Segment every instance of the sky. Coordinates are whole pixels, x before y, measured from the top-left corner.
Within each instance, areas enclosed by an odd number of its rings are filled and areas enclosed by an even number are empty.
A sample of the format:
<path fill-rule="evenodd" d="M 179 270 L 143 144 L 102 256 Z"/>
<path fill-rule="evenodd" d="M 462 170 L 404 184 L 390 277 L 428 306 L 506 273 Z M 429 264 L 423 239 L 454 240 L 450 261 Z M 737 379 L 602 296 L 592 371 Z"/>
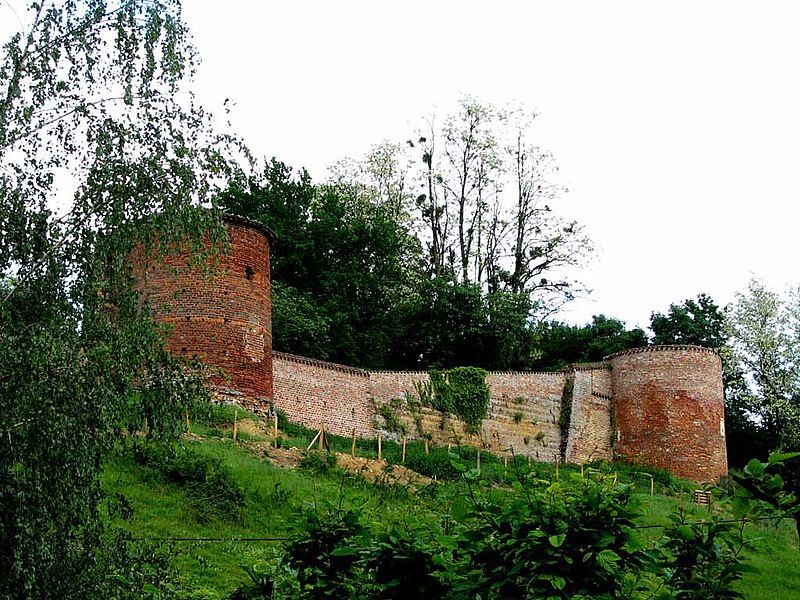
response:
<path fill-rule="evenodd" d="M 648 326 L 650 314 L 705 291 L 723 306 L 756 275 L 779 290 L 800 282 L 797 266 L 800 147 L 799 7 L 790 2 L 304 2 L 189 2 L 183 11 L 203 61 L 198 72 L 198 95 L 213 107 L 228 97 L 235 101 L 233 125 L 257 153 L 307 168 L 315 179 L 324 179 L 327 166 L 344 156 L 359 156 L 381 140 L 405 141 L 422 115 L 451 111 L 460 96 L 467 93 L 497 105 L 515 101 L 539 112 L 537 143 L 553 151 L 570 193 L 558 204 L 561 211 L 583 222 L 598 251 L 582 275 L 592 295 L 574 303 L 561 317 L 580 324 L 599 312 L 620 318 L 630 325 Z"/>
<path fill-rule="evenodd" d="M 571 190 L 557 205 L 558 211 L 583 223 L 598 252 L 580 276 L 593 293 L 571 305 L 559 318 L 580 324 L 601 313 L 623 319 L 630 326 L 648 326 L 650 314 L 705 291 L 723 306 L 756 275 L 778 290 L 800 282 L 797 267 L 800 146 L 800 36 L 796 35 L 800 6 L 793 2 L 597 2 L 471 2 L 467 1 L 337 2 L 228 0 L 224 3 L 186 0 L 183 13 L 201 57 L 195 89 L 200 102 L 219 110 L 227 97 L 233 101 L 232 125 L 256 154 L 308 169 L 316 181 L 324 180 L 329 165 L 345 157 L 360 157 L 376 142 L 408 140 L 423 115 L 449 113 L 465 93 L 498 106 L 513 101 L 539 113 L 536 142 L 554 153 L 562 180 Z"/>

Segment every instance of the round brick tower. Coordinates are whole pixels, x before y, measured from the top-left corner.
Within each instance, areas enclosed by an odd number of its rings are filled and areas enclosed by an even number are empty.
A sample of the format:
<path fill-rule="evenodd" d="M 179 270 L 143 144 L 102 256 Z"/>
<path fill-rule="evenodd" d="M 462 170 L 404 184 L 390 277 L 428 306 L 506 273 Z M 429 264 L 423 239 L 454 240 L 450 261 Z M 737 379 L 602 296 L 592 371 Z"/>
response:
<path fill-rule="evenodd" d="M 699 482 L 713 482 L 727 472 L 721 359 L 717 353 L 705 347 L 688 346 L 657 346 L 628 350 L 606 357 L 612 366 L 614 453 L 620 459 L 667 470 L 677 475 Z"/>
<path fill-rule="evenodd" d="M 186 357 L 198 356 L 205 364 L 223 371 L 212 376 L 212 385 L 234 390 L 256 400 L 271 399 L 273 395 L 270 277 L 270 245 L 275 235 L 260 223 L 239 216 L 224 216 L 231 252 L 220 255 L 218 269 L 207 272 L 190 264 L 186 255 L 178 254 L 155 260 L 144 261 L 138 252 L 133 254 L 135 286 L 156 319 L 173 327 L 167 343 L 171 352 Z"/>

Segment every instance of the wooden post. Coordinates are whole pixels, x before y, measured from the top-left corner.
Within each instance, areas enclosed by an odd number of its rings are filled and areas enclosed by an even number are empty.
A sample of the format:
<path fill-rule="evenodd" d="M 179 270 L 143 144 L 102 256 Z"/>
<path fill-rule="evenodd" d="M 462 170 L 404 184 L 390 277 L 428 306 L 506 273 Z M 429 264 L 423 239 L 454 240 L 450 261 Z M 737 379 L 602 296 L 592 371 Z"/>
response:
<path fill-rule="evenodd" d="M 320 429 L 319 444 L 319 450 L 322 451 L 324 450 L 324 426 Z"/>
<path fill-rule="evenodd" d="M 559 459 L 556 460 L 555 476 L 556 480 L 558 480 L 559 474 Z"/>
<path fill-rule="evenodd" d="M 476 467 L 479 472 L 480 470 L 480 465 L 481 451 L 479 447 L 477 450 L 477 452 Z"/>
<path fill-rule="evenodd" d="M 504 461 L 504 478 L 507 474 L 507 468 L 508 460 L 507 456 L 504 456 L 503 463 Z"/>
<path fill-rule="evenodd" d="M 380 430 L 378 433 L 377 442 L 377 459 L 380 461 L 382 458 L 382 438 Z"/>
<path fill-rule="evenodd" d="M 651 474 L 650 478 L 651 482 L 650 487 L 651 496 L 654 495 L 654 478 Z"/>
<path fill-rule="evenodd" d="M 235 409 L 234 415 L 233 430 L 232 436 L 233 438 L 234 443 L 235 442 L 237 438 L 238 422 L 237 423 L 238 417 L 238 409 Z"/>
<path fill-rule="evenodd" d="M 352 438 L 351 451 L 351 455 L 354 459 L 355 456 L 356 448 L 356 431 L 353 427 Z"/>
<path fill-rule="evenodd" d="M 321 430 L 317 432 L 317 433 L 308 445 L 307 450 L 308 451 L 312 448 L 317 441 L 321 433 Z"/>
<path fill-rule="evenodd" d="M 527 458 L 528 466 L 530 469 L 531 465 L 531 457 L 529 456 Z"/>
<path fill-rule="evenodd" d="M 407 444 L 406 436 L 403 436 L 402 443 L 402 458 L 401 463 L 405 465 L 406 455 L 406 442 Z"/>
<path fill-rule="evenodd" d="M 276 413 L 273 418 L 273 430 L 275 441 L 275 446 L 277 449 L 278 445 L 278 418 L 277 413 Z"/>
<path fill-rule="evenodd" d="M 427 439 L 425 439 L 424 442 L 424 448 L 425 454 L 428 454 L 429 452 L 429 444 Z"/>
<path fill-rule="evenodd" d="M 451 448 L 452 444 L 450 443 L 448 443 L 447 450 L 448 448 L 448 453 L 451 452 Z"/>

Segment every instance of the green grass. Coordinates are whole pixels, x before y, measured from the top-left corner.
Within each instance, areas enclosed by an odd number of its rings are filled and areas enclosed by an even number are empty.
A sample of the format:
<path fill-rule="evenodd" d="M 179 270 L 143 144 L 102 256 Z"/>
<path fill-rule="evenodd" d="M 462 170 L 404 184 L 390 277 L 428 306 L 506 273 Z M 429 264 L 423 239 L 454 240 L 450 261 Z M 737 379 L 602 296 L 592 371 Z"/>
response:
<path fill-rule="evenodd" d="M 469 504 L 463 482 L 445 481 L 416 495 L 401 487 L 372 484 L 336 468 L 325 473 L 282 469 L 248 454 L 242 445 L 231 441 L 228 413 L 192 425 L 192 431 L 204 439 L 186 439 L 182 443 L 191 453 L 219 460 L 244 492 L 244 504 L 236 514 L 207 518 L 197 512 L 185 487 L 169 482 L 154 469 L 134 460 L 130 451 L 119 450 L 105 465 L 103 484 L 107 492 L 123 494 L 133 508 L 133 516 L 124 522 L 119 516 L 108 517 L 139 538 L 211 537 L 216 538 L 285 537 L 305 507 L 330 503 L 360 508 L 366 522 L 384 531 L 392 522 L 443 523 L 448 515 L 463 512 Z M 226 598 L 248 579 L 241 565 L 264 565 L 275 554 L 282 542 L 174 542 L 184 598 Z M 747 536 L 755 539 L 753 549 L 746 552 L 747 561 L 759 572 L 746 574 L 739 587 L 749 599 L 800 598 L 800 554 L 793 522 L 783 522 L 777 525 L 747 525 Z M 642 513 L 640 525 L 669 524 L 669 515 L 682 505 L 695 520 L 707 518 L 707 510 L 693 505 L 691 497 L 692 484 L 677 481 L 662 472 L 648 471 L 655 478 L 657 494 L 650 496 L 650 479 L 639 466 L 596 464 L 591 467 L 634 485 Z M 515 470 L 528 471 L 527 459 L 517 458 L 506 467 L 499 457 L 481 452 L 482 475 L 499 484 L 495 493 L 501 494 L 515 476 Z M 425 455 L 423 443 L 413 442 L 407 446 L 407 463 L 433 469 L 448 457 L 446 449 L 432 449 Z M 283 445 L 305 449 L 314 432 L 300 428 L 290 431 L 293 437 L 283 440 Z M 555 465 L 532 463 L 530 467 L 541 479 L 555 476 Z M 384 458 L 400 463 L 401 446 L 387 441 L 384 445 Z M 332 448 L 349 454 L 351 439 L 328 436 Z M 370 439 L 358 443 L 358 456 L 375 456 L 377 450 Z M 466 464 L 473 464 L 478 452 L 471 448 L 453 449 Z M 654 539 L 662 534 L 659 528 L 642 530 L 647 538 Z M 579 469 L 574 466 L 561 466 L 562 473 Z"/>

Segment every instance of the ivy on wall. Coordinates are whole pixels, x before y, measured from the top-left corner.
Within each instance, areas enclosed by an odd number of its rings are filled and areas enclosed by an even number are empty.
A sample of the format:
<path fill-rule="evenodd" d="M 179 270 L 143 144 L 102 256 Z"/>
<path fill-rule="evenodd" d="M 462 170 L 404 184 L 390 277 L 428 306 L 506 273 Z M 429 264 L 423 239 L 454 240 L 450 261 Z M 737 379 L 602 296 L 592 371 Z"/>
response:
<path fill-rule="evenodd" d="M 445 371 L 429 371 L 430 386 L 422 386 L 417 390 L 421 402 L 444 413 L 451 413 L 455 415 L 465 424 L 468 431 L 475 433 L 479 430 L 483 419 L 487 416 L 490 394 L 486 380 L 488 373 L 485 369 L 473 367 L 458 367 Z"/>

